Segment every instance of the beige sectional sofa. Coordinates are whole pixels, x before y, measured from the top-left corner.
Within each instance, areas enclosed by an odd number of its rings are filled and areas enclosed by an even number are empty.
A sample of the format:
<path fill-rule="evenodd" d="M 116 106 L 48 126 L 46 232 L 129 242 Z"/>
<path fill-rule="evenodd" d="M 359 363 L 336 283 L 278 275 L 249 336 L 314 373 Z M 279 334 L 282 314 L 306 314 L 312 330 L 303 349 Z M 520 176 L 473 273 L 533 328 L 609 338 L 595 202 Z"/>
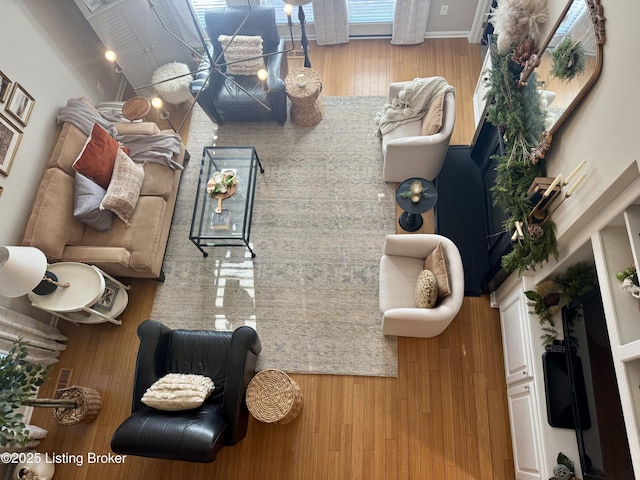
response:
<path fill-rule="evenodd" d="M 50 262 L 65 261 L 81 262 L 95 265 L 113 276 L 163 279 L 162 266 L 177 195 L 181 172 L 157 163 L 144 163 L 144 180 L 135 211 L 128 226 L 118 218 L 114 218 L 111 233 L 103 233 L 85 225 L 74 217 L 74 176 L 73 163 L 81 152 L 87 137 L 72 123 L 64 121 L 38 190 L 23 240 L 24 245 L 37 247 L 44 252 Z M 145 122 L 116 123 L 119 135 L 156 134 L 161 132 L 155 123 Z M 173 160 L 180 164 L 184 163 L 185 151 L 184 145 L 179 155 L 174 155 Z"/>

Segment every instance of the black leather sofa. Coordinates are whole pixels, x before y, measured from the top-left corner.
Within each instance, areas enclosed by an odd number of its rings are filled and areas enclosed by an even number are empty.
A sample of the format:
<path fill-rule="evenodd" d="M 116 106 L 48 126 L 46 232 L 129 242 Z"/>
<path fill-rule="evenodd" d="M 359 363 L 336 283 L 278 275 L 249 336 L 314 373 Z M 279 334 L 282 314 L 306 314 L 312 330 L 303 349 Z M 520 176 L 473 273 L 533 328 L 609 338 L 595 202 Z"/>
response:
<path fill-rule="evenodd" d="M 276 121 L 283 125 L 287 118 L 287 100 L 284 80 L 288 72 L 288 66 L 284 39 L 280 38 L 276 25 L 274 6 L 258 5 L 250 8 L 246 6 L 236 6 L 210 9 L 205 14 L 205 21 L 213 52 L 214 63 L 224 63 L 224 58 L 216 59 L 223 48 L 218 40 L 220 35 L 233 35 L 237 30 L 239 35 L 261 36 L 263 40 L 263 51 L 268 77 L 265 85 L 254 75 L 225 75 L 211 68 L 210 62 L 203 62 L 191 86 L 191 91 L 202 108 L 213 121 L 220 124 L 226 121 Z M 221 65 L 220 70 L 226 73 L 226 67 Z M 257 99 L 265 105 L 260 104 Z"/>
<path fill-rule="evenodd" d="M 225 446 L 235 445 L 245 437 L 248 429 L 249 414 L 245 401 L 246 387 L 255 373 L 256 360 L 262 347 L 256 331 L 249 327 L 243 326 L 231 332 L 184 330 L 172 330 L 155 320 L 148 320 L 140 324 L 138 331 L 140 343 L 135 370 L 132 413 L 117 429 L 112 436 L 111 447 L 115 453 L 138 456 L 197 462 L 213 462 L 217 452 Z M 141 402 L 142 395 L 155 381 L 168 373 L 189 373 L 209 376 L 214 382 L 215 390 L 200 408 L 181 411 L 162 411 L 148 407 Z"/>

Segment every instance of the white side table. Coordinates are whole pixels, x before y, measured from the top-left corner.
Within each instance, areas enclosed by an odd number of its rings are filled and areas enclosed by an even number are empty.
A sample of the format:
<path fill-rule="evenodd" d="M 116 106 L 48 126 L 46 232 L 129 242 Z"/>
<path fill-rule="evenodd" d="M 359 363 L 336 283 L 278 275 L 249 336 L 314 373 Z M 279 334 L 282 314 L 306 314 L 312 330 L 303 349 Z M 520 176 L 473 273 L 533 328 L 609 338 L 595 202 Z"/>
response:
<path fill-rule="evenodd" d="M 60 283 L 69 282 L 69 287 L 58 287 L 53 293 L 46 295 L 38 295 L 29 291 L 28 296 L 34 307 L 48 312 L 75 323 L 92 324 L 110 322 L 120 326 L 122 322 L 116 318 L 124 311 L 128 303 L 128 291 L 130 287 L 123 284 L 93 265 L 74 262 L 60 262 L 48 265 L 48 270 L 56 275 Z M 117 289 L 115 297 L 109 307 L 102 307 L 96 303 L 104 297 L 106 284 L 109 283 L 112 289 Z"/>

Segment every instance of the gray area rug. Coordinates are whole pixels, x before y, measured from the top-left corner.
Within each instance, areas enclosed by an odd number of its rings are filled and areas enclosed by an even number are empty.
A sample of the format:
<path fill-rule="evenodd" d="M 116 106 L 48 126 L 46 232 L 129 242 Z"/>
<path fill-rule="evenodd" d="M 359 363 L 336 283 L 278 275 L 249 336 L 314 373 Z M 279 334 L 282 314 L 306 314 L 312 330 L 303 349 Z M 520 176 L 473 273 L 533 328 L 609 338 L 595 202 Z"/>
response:
<path fill-rule="evenodd" d="M 382 181 L 382 158 L 379 141 L 375 136 L 375 115 L 384 102 L 384 97 L 323 97 L 324 119 L 315 127 L 299 127 L 289 121 L 283 126 L 273 123 L 228 123 L 217 128 L 198 107 L 194 111 L 188 143 L 192 158 L 183 175 L 164 265 L 166 281 L 158 286 L 152 317 L 174 328 L 231 330 L 243 325 L 252 326 L 259 332 L 263 348 L 258 365 L 258 369 L 275 368 L 294 373 L 397 376 L 397 340 L 382 336 L 378 303 L 378 268 L 384 237 L 395 231 L 394 188 Z M 258 174 L 251 237 L 255 258 L 243 247 L 218 247 L 206 249 L 209 255 L 206 259 L 188 239 L 202 149 L 213 144 L 221 146 L 254 146 L 266 172 Z"/>

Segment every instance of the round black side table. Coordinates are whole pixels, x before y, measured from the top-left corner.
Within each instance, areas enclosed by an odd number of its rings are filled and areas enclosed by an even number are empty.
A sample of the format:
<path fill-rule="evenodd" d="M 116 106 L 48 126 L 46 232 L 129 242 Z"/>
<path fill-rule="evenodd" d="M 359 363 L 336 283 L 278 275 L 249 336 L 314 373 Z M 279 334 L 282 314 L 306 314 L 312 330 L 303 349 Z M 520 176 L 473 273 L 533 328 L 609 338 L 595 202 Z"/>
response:
<path fill-rule="evenodd" d="M 425 179 L 419 178 L 411 178 L 402 182 L 398 187 L 396 191 L 396 200 L 399 206 L 404 210 L 399 219 L 399 224 L 405 231 L 414 232 L 420 229 L 424 223 L 421 214 L 428 211 L 434 207 L 437 201 L 437 191 L 433 183 Z M 423 189 L 423 194 L 420 195 L 418 201 L 414 202 L 411 197 L 411 185 L 416 181 L 421 182 Z"/>

